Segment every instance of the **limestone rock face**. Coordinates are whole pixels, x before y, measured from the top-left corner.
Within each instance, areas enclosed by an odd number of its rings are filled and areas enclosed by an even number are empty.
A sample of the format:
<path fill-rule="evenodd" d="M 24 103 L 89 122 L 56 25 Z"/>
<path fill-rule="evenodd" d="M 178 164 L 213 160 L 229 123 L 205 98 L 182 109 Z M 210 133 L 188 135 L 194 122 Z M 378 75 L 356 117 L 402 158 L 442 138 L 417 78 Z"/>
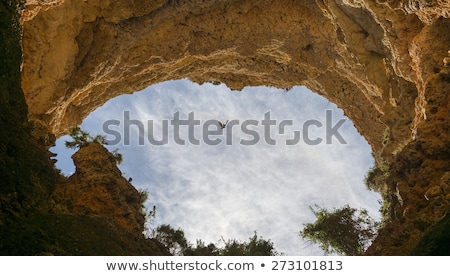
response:
<path fill-rule="evenodd" d="M 444 174 L 449 171 L 449 97 L 450 3 L 444 0 L 423 1 L 351 0 L 316 0 L 244 1 L 204 0 L 200 1 L 168 0 L 113 0 L 78 0 L 44 1 L 28 0 L 24 14 L 32 14 L 23 18 L 23 52 L 22 85 L 28 106 L 30 118 L 58 136 L 79 123 L 93 110 L 115 96 L 140 90 L 152 84 L 168 80 L 187 78 L 200 83 L 208 81 L 223 82 L 236 91 L 246 86 L 266 85 L 287 88 L 297 85 L 305 85 L 340 106 L 370 144 L 379 165 L 385 166 L 389 176 L 386 180 L 387 198 L 390 202 L 390 224 L 399 234 L 398 240 L 389 239 L 389 233 L 380 232 L 380 240 L 385 238 L 384 247 L 373 246 L 371 254 L 404 254 L 413 248 L 425 230 L 448 210 L 448 196 L 439 194 L 439 203 L 423 197 L 430 188 L 439 184 Z"/>
<path fill-rule="evenodd" d="M 61 4 L 64 0 L 28 0 L 24 2 L 25 9 L 22 11 L 21 18 L 22 23 L 26 21 L 32 20 L 41 10 L 44 11 L 57 6 Z"/>
<path fill-rule="evenodd" d="M 92 143 L 87 146 L 82 148 L 73 155 L 74 163 L 76 167 L 76 171 L 66 182 L 57 184 L 53 195 L 56 205 L 52 208 L 58 212 L 75 214 L 80 215 L 101 216 L 110 218 L 123 228 L 135 234 L 143 234 L 145 218 L 142 208 L 141 198 L 137 190 L 123 177 L 121 172 L 117 167 L 115 158 L 108 150 L 98 143 Z"/>
<path fill-rule="evenodd" d="M 375 3 L 371 1 L 276 1 L 245 2 L 241 1 L 143 1 L 89 1 L 66 0 L 50 9 L 42 10 L 30 20 L 24 22 L 24 52 L 23 85 L 32 118 L 46 123 L 55 134 L 59 135 L 82 120 L 89 113 L 109 99 L 121 94 L 135 92 L 157 82 L 188 77 L 196 82 L 215 81 L 224 82 L 235 90 L 251 85 L 270 85 L 287 89 L 295 85 L 305 85 L 342 107 L 376 151 L 382 150 L 380 143 L 387 128 L 394 139 L 389 146 L 395 147 L 406 143 L 416 135 L 418 125 L 424 118 L 424 88 L 429 77 L 444 68 L 443 62 L 449 47 L 448 20 L 440 16 L 448 16 L 448 5 L 445 1 L 414 5 L 410 2 L 393 6 L 387 3 Z"/>

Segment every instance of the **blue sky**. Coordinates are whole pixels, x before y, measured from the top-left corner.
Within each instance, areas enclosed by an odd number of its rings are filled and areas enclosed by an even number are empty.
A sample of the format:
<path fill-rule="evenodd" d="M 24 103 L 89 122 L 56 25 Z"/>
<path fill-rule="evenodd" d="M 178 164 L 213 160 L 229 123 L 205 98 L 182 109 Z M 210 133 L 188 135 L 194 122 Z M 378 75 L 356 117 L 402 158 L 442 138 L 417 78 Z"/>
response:
<path fill-rule="evenodd" d="M 155 138 L 160 138 L 162 120 L 172 120 L 178 110 L 181 119 L 187 119 L 190 112 L 203 123 L 211 119 L 224 121 L 239 120 L 240 126 L 233 128 L 233 145 L 226 145 L 225 140 L 226 135 L 218 136 L 223 142 L 217 145 L 207 145 L 202 140 L 202 127 L 195 128 L 195 137 L 201 141 L 200 145 L 194 145 L 188 142 L 183 146 L 174 142 L 172 127 L 169 122 L 169 142 L 165 145 L 153 145 L 145 139 L 145 145 L 138 145 L 138 127 L 130 127 L 131 137 L 130 145 L 118 144 L 109 149 L 119 148 L 124 158 L 123 163 L 119 166 L 127 178 L 132 177 L 132 184 L 138 189 L 147 189 L 149 193 L 148 207 L 156 205 L 157 211 L 154 225 L 166 223 L 183 229 L 188 239 L 195 244 L 196 239 L 217 243 L 220 238 L 246 240 L 256 231 L 258 235 L 273 242 L 278 251 L 290 256 L 299 255 L 324 255 L 318 247 L 302 240 L 298 234 L 304 224 L 316 220 L 308 206 L 318 205 L 329 208 L 340 207 L 347 204 L 355 208 L 366 208 L 374 219 L 379 219 L 379 195 L 365 190 L 364 177 L 374 162 L 369 145 L 358 133 L 349 119 L 338 130 L 347 143 L 342 145 L 334 136 L 331 144 L 325 144 L 325 110 L 332 110 L 333 126 L 341 119 L 346 119 L 342 111 L 327 100 L 303 87 L 295 87 L 289 91 L 265 87 L 248 87 L 240 91 L 232 91 L 224 85 L 197 84 L 184 79 L 157 84 L 130 95 L 125 95 L 112 99 L 92 113 L 83 122 L 82 127 L 93 135 L 105 135 L 101 127 L 109 119 L 119 120 L 121 126 L 112 128 L 123 133 L 124 111 L 129 111 L 130 119 L 138 119 L 145 124 L 145 138 L 148 130 L 147 122 L 153 119 Z M 268 145 L 263 138 L 264 128 L 260 125 L 267 111 L 275 121 L 292 120 L 293 125 L 286 127 L 285 134 L 280 134 L 276 126 L 271 128 L 271 137 L 276 141 L 276 145 Z M 313 126 L 309 128 L 309 139 L 323 138 L 323 142 L 317 145 L 308 145 L 302 140 L 295 145 L 287 146 L 286 139 L 292 139 L 295 130 L 302 131 L 304 123 L 309 120 L 316 120 L 322 123 L 322 127 Z M 61 137 L 52 151 L 58 153 L 57 166 L 66 174 L 71 174 L 75 170 L 69 156 L 74 152 L 63 147 L 67 137 Z M 239 128 L 245 120 L 257 120 L 259 125 L 248 127 L 262 136 L 258 144 L 250 146 L 240 145 L 240 141 L 252 138 Z M 187 140 L 187 129 L 182 129 L 180 136 Z"/>

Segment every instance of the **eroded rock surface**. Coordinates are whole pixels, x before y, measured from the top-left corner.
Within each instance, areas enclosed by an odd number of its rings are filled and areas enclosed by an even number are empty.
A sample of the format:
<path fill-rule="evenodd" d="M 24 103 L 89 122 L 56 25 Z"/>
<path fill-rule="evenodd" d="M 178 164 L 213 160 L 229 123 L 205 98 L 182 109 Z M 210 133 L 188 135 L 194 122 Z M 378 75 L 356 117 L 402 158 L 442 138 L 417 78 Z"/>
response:
<path fill-rule="evenodd" d="M 137 235 L 142 234 L 144 230 L 145 214 L 142 199 L 139 193 L 122 175 L 116 164 L 116 159 L 108 150 L 98 143 L 92 143 L 87 146 L 82 148 L 73 155 L 74 163 L 76 167 L 76 172 L 65 181 L 56 185 L 53 197 L 56 205 L 52 208 L 57 212 L 68 213 L 80 215 L 103 216 L 110 218 L 123 228 Z"/>
<path fill-rule="evenodd" d="M 370 144 L 378 163 L 386 172 L 386 198 L 389 202 L 389 219 L 369 254 L 408 254 L 415 246 L 426 229 L 441 218 L 449 208 L 448 188 L 442 178 L 450 172 L 449 105 L 450 78 L 449 74 L 450 26 L 449 1 L 318 0 L 242 1 L 182 1 L 66 0 L 61 1 L 30 1 L 23 21 L 23 50 L 22 85 L 28 106 L 30 118 L 58 136 L 79 123 L 93 110 L 115 96 L 140 90 L 150 85 L 167 80 L 187 78 L 200 83 L 208 81 L 223 82 L 233 89 L 239 90 L 246 86 L 266 85 L 287 88 L 297 85 L 305 85 L 340 106 Z"/>

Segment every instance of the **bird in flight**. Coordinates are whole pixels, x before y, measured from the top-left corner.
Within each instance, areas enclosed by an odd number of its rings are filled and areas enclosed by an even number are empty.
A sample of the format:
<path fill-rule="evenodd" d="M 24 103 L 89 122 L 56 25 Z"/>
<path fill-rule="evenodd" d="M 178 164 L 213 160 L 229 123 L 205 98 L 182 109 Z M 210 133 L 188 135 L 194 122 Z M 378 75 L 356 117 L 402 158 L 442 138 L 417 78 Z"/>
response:
<path fill-rule="evenodd" d="M 228 122 L 228 120 L 224 123 L 220 121 L 218 121 L 218 123 L 222 130 L 223 129 L 226 127 L 226 126 Z"/>

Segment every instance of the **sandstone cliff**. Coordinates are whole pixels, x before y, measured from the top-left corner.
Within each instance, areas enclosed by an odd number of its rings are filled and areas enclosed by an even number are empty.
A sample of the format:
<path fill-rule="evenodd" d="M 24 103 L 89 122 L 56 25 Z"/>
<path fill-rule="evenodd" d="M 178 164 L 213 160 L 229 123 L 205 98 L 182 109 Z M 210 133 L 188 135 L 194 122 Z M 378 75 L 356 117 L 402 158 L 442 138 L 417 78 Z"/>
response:
<path fill-rule="evenodd" d="M 371 145 L 382 175 L 383 195 L 387 206 L 387 219 L 368 255 L 396 255 L 411 254 L 424 234 L 449 211 L 450 140 L 449 136 L 450 82 L 450 2 L 441 0 L 428 1 L 342 0 L 221 1 L 217 0 L 188 1 L 140 0 L 131 1 L 76 0 L 28 1 L 22 18 L 23 40 L 22 86 L 30 118 L 41 131 L 35 135 L 42 140 L 54 134 L 58 137 L 70 128 L 79 124 L 85 116 L 112 97 L 140 90 L 153 83 L 186 77 L 200 83 L 207 81 L 223 82 L 235 90 L 252 85 L 266 85 L 287 88 L 297 85 L 305 85 L 340 106 Z"/>
<path fill-rule="evenodd" d="M 145 212 L 139 192 L 123 177 L 121 172 L 118 168 L 114 156 L 108 150 L 98 143 L 91 143 L 87 146 L 82 148 L 73 155 L 74 163 L 76 167 L 76 172 L 66 180 L 56 186 L 53 194 L 53 198 L 55 202 L 53 209 L 57 212 L 98 216 L 105 216 L 110 218 L 123 228 L 137 235 L 142 234 L 144 230 L 145 216 Z"/>
<path fill-rule="evenodd" d="M 59 175 L 53 166 L 48 148 L 54 141 L 54 136 L 49 134 L 46 128 L 28 120 L 28 111 L 21 85 L 20 71 L 22 58 L 20 18 L 17 9 L 17 1 L 2 1 L 0 5 L 0 87 L 0 255 L 154 255 L 169 254 L 168 250 L 155 240 L 145 238 L 141 232 L 143 217 L 140 207 L 141 198 L 134 188 L 123 178 L 115 165 L 111 166 L 110 155 L 105 149 L 92 146 L 80 152 L 79 166 L 81 171 L 74 179 L 67 180 Z M 82 199 L 77 195 L 89 195 L 89 191 L 98 193 L 95 199 L 91 199 L 82 211 L 79 210 Z M 103 178 L 99 180 L 89 174 L 90 169 L 100 169 L 91 165 L 101 165 L 110 171 L 103 171 Z M 92 149 L 97 154 L 92 163 L 86 162 L 82 155 Z M 93 183 L 89 190 L 78 183 Z M 73 191 L 72 180 L 74 185 L 85 189 L 81 191 Z M 117 186 L 113 188 L 103 181 L 109 181 Z M 104 194 L 98 191 L 105 187 Z M 64 199 L 60 198 L 62 188 Z M 75 208 L 66 208 L 68 204 Z"/>

